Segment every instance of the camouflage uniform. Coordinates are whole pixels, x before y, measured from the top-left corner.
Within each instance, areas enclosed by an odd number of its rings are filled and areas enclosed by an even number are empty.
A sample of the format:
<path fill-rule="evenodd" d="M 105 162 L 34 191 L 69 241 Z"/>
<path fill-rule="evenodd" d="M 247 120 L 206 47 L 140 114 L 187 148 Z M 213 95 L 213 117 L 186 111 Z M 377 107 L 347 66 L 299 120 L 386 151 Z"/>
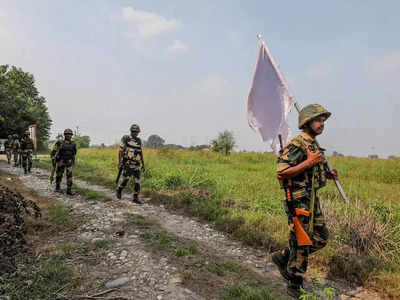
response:
<path fill-rule="evenodd" d="M 120 144 L 120 152 L 122 153 L 123 161 L 122 181 L 119 186 L 117 192 L 117 197 L 120 198 L 122 190 L 126 187 L 131 176 L 134 178 L 134 189 L 133 200 L 138 203 L 140 202 L 138 197 L 140 190 L 140 186 L 142 154 L 142 143 L 140 137 L 134 137 L 127 135 L 122 137 Z M 139 128 L 136 124 L 131 126 L 131 131 L 137 130 L 137 132 L 141 132 Z"/>
<path fill-rule="evenodd" d="M 307 271 L 308 255 L 326 246 L 328 240 L 329 234 L 321 209 L 319 198 L 315 196 L 313 216 L 313 233 L 309 235 L 310 231 L 309 225 L 310 221 L 310 216 L 297 215 L 302 226 L 311 238 L 312 246 L 299 246 L 297 243 L 297 237 L 292 218 L 288 217 L 289 233 L 289 247 L 273 254 L 272 258 L 274 262 L 280 267 L 282 276 L 289 281 L 288 288 L 293 287 L 296 289 L 303 284 L 303 276 Z M 310 168 L 306 169 L 287 181 L 286 186 L 290 188 L 292 195 L 293 207 L 302 209 L 310 212 L 312 189 L 312 179 L 314 173 L 314 191 L 316 196 L 317 190 L 326 185 L 327 175 L 323 162 L 317 164 Z M 306 148 L 313 152 L 320 151 L 324 151 L 309 134 L 303 131 L 288 144 L 278 158 L 277 171 L 280 172 L 297 165 L 301 163 L 307 159 L 307 155 Z M 304 114 L 304 109 L 308 112 L 310 112 L 309 106 L 305 107 L 300 114 L 299 119 L 299 128 L 303 129 L 304 125 L 315 117 L 325 114 L 328 118 L 331 114 L 317 105 L 313 105 L 319 108 L 315 111 L 311 110 L 311 114 Z M 288 207 L 285 204 L 285 210 L 289 217 Z M 282 179 L 280 187 L 284 188 Z M 286 270 L 282 270 L 286 266 Z"/>
<path fill-rule="evenodd" d="M 14 163 L 14 166 L 18 166 L 19 162 L 19 155 L 20 147 L 20 143 L 18 139 L 18 135 L 16 134 L 14 134 L 13 138 L 12 151 Z"/>
<path fill-rule="evenodd" d="M 57 141 L 53 148 L 52 152 L 55 153 L 55 157 L 57 166 L 56 171 L 56 191 L 60 191 L 60 186 L 62 179 L 64 171 L 66 172 L 67 186 L 67 194 L 72 194 L 71 190 L 73 182 L 72 168 L 74 164 L 77 151 L 76 145 L 74 141 L 71 140 L 69 141 L 65 139 L 63 140 Z M 63 134 L 72 134 L 72 130 L 66 129 Z"/>
<path fill-rule="evenodd" d="M 24 169 L 24 173 L 26 174 L 31 171 L 32 163 L 32 156 L 34 148 L 34 144 L 32 139 L 29 136 L 29 132 L 25 133 L 23 138 L 20 143 L 20 147 L 22 160 L 22 165 Z"/>
<path fill-rule="evenodd" d="M 12 152 L 13 140 L 11 135 L 9 135 L 8 138 L 8 140 L 6 140 L 4 146 L 5 144 L 5 148 L 7 159 L 9 165 L 11 161 Z"/>

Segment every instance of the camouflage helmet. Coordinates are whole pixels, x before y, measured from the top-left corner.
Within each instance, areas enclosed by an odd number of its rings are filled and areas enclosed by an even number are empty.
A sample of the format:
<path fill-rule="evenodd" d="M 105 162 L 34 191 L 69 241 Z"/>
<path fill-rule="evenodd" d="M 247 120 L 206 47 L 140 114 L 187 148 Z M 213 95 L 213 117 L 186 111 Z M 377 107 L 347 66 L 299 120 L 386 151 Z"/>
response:
<path fill-rule="evenodd" d="M 306 123 L 319 116 L 324 115 L 326 116 L 326 119 L 330 117 L 331 113 L 319 104 L 311 104 L 306 106 L 300 111 L 299 116 L 299 120 L 298 118 L 299 126 L 298 124 L 299 129 L 302 129 Z"/>
<path fill-rule="evenodd" d="M 73 135 L 73 131 L 70 129 L 68 128 L 64 130 L 64 135 L 69 135 L 67 134 Z"/>
<path fill-rule="evenodd" d="M 134 124 L 130 127 L 130 131 L 133 132 L 140 132 L 140 127 L 136 124 Z"/>

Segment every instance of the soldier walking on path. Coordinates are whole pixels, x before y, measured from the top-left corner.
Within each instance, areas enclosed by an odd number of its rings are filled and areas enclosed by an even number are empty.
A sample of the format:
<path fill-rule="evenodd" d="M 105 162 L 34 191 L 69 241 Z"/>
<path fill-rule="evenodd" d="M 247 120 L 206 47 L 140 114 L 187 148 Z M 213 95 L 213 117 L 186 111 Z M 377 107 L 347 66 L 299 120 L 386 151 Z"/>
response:
<path fill-rule="evenodd" d="M 11 163 L 12 149 L 13 144 L 13 140 L 12 135 L 8 135 L 8 139 L 6 140 L 4 144 L 6 153 L 6 155 L 8 163 L 9 164 Z"/>
<path fill-rule="evenodd" d="M 307 272 L 308 256 L 318 250 L 326 246 L 329 235 L 321 209 L 320 202 L 316 191 L 326 184 L 326 179 L 338 178 L 337 170 L 327 171 L 324 167 L 323 149 L 319 147 L 315 139 L 324 129 L 324 123 L 332 114 L 318 104 L 312 104 L 303 108 L 299 115 L 299 128 L 303 131 L 285 147 L 278 158 L 277 173 L 281 186 L 285 191 L 286 196 L 285 205 L 285 210 L 289 218 L 289 247 L 272 254 L 272 260 L 278 267 L 281 274 L 288 282 L 288 292 L 290 296 L 299 297 L 303 281 L 303 275 Z"/>
<path fill-rule="evenodd" d="M 131 135 L 126 135 L 121 138 L 118 160 L 119 175 L 122 171 L 123 178 L 121 183 L 117 189 L 116 195 L 118 199 L 121 199 L 122 191 L 127 184 L 131 176 L 134 180 L 134 185 L 133 202 L 140 204 L 144 203 L 139 199 L 141 171 L 145 171 L 145 167 L 142 149 L 142 144 L 141 140 L 138 136 L 140 129 L 138 125 L 135 124 L 130 127 Z"/>
<path fill-rule="evenodd" d="M 32 139 L 31 140 L 29 131 L 26 131 L 20 143 L 20 148 L 22 160 L 22 165 L 24 169 L 24 174 L 26 174 L 31 172 L 32 162 L 32 156 L 34 148 L 34 143 Z"/>
<path fill-rule="evenodd" d="M 19 163 L 19 156 L 20 144 L 17 133 L 16 135 L 15 133 L 13 136 L 12 151 L 14 163 L 14 167 L 17 167 Z"/>
<path fill-rule="evenodd" d="M 71 129 L 65 129 L 64 134 L 64 140 L 57 141 L 53 148 L 52 152 L 55 153 L 56 169 L 56 186 L 55 191 L 60 193 L 60 186 L 62 179 L 64 171 L 66 172 L 67 185 L 67 189 L 66 193 L 69 195 L 73 195 L 71 190 L 73 182 L 72 174 L 72 170 L 77 152 L 76 144 L 72 139 L 73 133 Z"/>

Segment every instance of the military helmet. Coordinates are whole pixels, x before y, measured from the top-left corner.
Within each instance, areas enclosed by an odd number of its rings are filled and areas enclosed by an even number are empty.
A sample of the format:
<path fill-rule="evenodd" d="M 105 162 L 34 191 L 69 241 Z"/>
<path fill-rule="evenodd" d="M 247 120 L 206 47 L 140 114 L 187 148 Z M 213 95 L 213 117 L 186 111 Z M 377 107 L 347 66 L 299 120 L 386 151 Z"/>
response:
<path fill-rule="evenodd" d="M 13 137 L 14 138 L 18 138 L 18 134 L 14 134 Z"/>
<path fill-rule="evenodd" d="M 69 135 L 67 134 L 72 135 L 73 135 L 73 131 L 70 129 L 68 128 L 64 130 L 64 135 Z"/>
<path fill-rule="evenodd" d="M 299 129 L 302 129 L 306 123 L 319 116 L 324 115 L 326 116 L 326 119 L 330 117 L 331 113 L 322 106 L 318 104 L 311 104 L 306 106 L 301 110 L 299 114 L 298 125 Z"/>
<path fill-rule="evenodd" d="M 140 132 L 140 127 L 136 124 L 134 124 L 130 127 L 130 131 L 133 132 Z"/>

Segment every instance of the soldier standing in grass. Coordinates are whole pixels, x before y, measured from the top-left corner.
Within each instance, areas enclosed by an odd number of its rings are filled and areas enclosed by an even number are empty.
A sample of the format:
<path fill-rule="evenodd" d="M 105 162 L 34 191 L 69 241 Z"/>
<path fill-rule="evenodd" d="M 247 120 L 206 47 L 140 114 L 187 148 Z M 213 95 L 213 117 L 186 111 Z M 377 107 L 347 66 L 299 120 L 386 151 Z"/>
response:
<path fill-rule="evenodd" d="M 138 125 L 134 124 L 130 127 L 131 135 L 126 135 L 122 137 L 120 144 L 118 159 L 118 167 L 122 172 L 123 178 L 121 183 L 118 187 L 116 193 L 116 197 L 121 200 L 122 190 L 128 183 L 131 176 L 134 180 L 134 185 L 133 202 L 140 204 L 144 203 L 139 199 L 141 171 L 145 171 L 145 167 L 142 149 L 142 144 L 141 140 L 138 136 L 140 129 Z"/>
<path fill-rule="evenodd" d="M 20 143 L 18 138 L 18 134 L 14 134 L 13 136 L 12 151 L 14 163 L 14 167 L 18 166 L 19 160 L 18 162 L 19 158 Z"/>
<path fill-rule="evenodd" d="M 26 131 L 20 143 L 20 147 L 22 160 L 22 165 L 24 169 L 24 173 L 26 174 L 31 172 L 32 162 L 32 156 L 34 148 L 34 143 L 32 139 L 31 140 L 29 131 Z"/>
<path fill-rule="evenodd" d="M 329 173 L 324 167 L 323 149 L 319 147 L 315 140 L 316 136 L 321 134 L 324 129 L 324 123 L 332 114 L 319 104 L 312 104 L 303 108 L 299 115 L 299 128 L 303 131 L 289 143 L 278 158 L 277 173 L 281 185 L 289 195 L 290 203 L 285 200 L 285 210 L 289 217 L 289 247 L 273 253 L 272 260 L 278 267 L 281 274 L 288 282 L 288 292 L 291 296 L 300 297 L 303 280 L 303 275 L 307 272 L 308 255 L 326 246 L 329 235 L 321 209 L 319 199 L 316 195 L 317 191 L 326 184 L 326 179 L 338 178 L 337 171 L 333 170 Z M 291 211 L 295 211 L 296 216 L 309 239 L 309 245 L 299 245 L 300 239 L 292 218 Z M 298 214 L 301 210 L 305 214 Z M 314 201 L 314 207 L 311 206 Z"/>
<path fill-rule="evenodd" d="M 60 193 L 60 186 L 62 179 L 64 171 L 66 171 L 67 187 L 66 193 L 69 195 L 73 195 L 71 190 L 73 182 L 72 177 L 72 168 L 74 164 L 77 151 L 76 144 L 72 139 L 73 133 L 71 129 L 65 129 L 64 134 L 64 140 L 57 141 L 53 148 L 52 153 L 55 153 L 56 169 L 56 186 L 55 191 Z"/>
<path fill-rule="evenodd" d="M 12 135 L 8 135 L 8 139 L 6 140 L 4 144 L 6 153 L 6 155 L 8 163 L 9 164 L 11 163 L 12 149 L 13 144 L 13 140 Z"/>

